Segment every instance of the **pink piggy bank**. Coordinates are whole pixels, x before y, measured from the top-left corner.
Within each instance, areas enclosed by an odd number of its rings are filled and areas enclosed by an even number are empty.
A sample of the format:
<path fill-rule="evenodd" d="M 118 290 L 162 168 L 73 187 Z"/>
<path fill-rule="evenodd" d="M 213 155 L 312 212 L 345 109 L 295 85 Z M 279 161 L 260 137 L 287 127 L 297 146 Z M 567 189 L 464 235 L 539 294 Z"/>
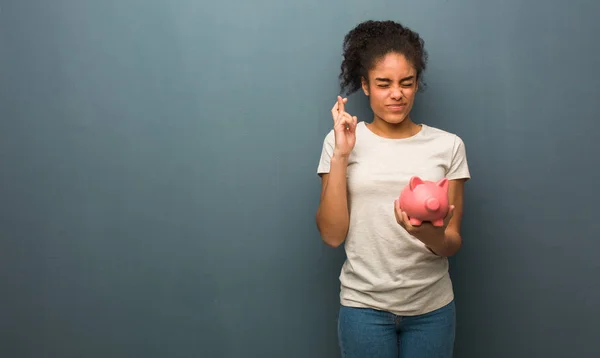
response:
<path fill-rule="evenodd" d="M 448 179 L 444 178 L 436 182 L 423 180 L 417 176 L 412 176 L 409 183 L 402 191 L 399 200 L 399 205 L 402 211 L 406 212 L 411 225 L 418 226 L 424 221 L 429 221 L 435 226 L 439 227 L 444 225 L 444 219 L 448 213 L 449 209 L 448 188 Z"/>

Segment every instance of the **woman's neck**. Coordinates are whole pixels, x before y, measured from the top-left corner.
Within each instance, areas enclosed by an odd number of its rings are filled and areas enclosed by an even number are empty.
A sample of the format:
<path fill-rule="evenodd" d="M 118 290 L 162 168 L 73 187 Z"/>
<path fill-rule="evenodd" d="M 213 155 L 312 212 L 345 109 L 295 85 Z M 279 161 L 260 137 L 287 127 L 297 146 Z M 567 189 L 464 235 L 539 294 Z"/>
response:
<path fill-rule="evenodd" d="M 403 121 L 397 124 L 389 123 L 376 116 L 375 115 L 373 122 L 368 125 L 369 129 L 374 133 L 382 137 L 393 139 L 401 139 L 410 137 L 415 135 L 421 130 L 421 126 L 411 121 L 410 117 L 406 117 Z"/>

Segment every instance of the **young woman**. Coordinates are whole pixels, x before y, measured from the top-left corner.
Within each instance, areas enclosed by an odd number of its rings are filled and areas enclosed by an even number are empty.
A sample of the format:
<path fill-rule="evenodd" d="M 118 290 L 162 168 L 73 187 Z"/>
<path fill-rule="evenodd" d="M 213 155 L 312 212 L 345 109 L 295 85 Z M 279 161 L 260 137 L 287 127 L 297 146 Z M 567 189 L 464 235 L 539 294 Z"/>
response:
<path fill-rule="evenodd" d="M 460 233 L 464 182 L 470 178 L 464 143 L 457 135 L 426 125 L 413 122 L 410 113 L 426 67 L 427 56 L 423 41 L 418 34 L 393 21 L 368 21 L 358 25 L 344 37 L 344 55 L 340 77 L 342 90 L 346 89 L 349 94 L 361 89 L 368 98 L 374 115 L 372 123 L 364 123 L 345 111 L 346 98 L 339 97 L 332 109 L 333 128 L 325 138 L 318 168 L 322 181 L 321 199 L 316 218 L 323 241 L 334 248 L 344 243 L 347 257 L 340 274 L 341 291 L 338 330 L 340 347 L 344 358 L 407 358 L 452 357 L 455 333 L 455 312 L 453 288 L 448 271 L 448 257 L 456 253 L 462 244 Z M 448 178 L 451 208 L 441 228 L 425 222 L 418 226 L 411 225 L 406 214 L 400 210 L 396 201 L 402 189 L 414 175 L 426 180 L 436 181 Z"/>

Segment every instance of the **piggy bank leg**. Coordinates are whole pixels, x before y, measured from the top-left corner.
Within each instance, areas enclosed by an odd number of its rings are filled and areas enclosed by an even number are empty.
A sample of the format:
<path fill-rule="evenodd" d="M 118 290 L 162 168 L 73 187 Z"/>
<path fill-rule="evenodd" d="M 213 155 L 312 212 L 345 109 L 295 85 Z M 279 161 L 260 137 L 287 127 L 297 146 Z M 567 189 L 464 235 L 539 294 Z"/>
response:
<path fill-rule="evenodd" d="M 440 227 L 442 227 L 444 224 L 444 220 L 442 219 L 438 219 L 440 220 L 436 220 L 432 221 L 433 226 Z"/>
<path fill-rule="evenodd" d="M 420 226 L 422 224 L 422 220 L 420 220 L 416 218 L 412 217 L 414 218 L 410 218 L 409 221 L 412 226 Z"/>

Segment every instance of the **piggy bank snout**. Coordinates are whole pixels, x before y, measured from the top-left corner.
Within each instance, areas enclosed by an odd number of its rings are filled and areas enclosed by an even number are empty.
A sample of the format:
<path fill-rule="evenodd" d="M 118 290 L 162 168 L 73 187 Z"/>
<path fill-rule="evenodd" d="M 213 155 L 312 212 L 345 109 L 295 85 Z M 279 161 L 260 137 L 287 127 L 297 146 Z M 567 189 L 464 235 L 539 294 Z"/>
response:
<path fill-rule="evenodd" d="M 431 197 L 426 200 L 425 205 L 426 209 L 433 212 L 439 210 L 440 206 L 440 203 L 438 199 Z"/>

